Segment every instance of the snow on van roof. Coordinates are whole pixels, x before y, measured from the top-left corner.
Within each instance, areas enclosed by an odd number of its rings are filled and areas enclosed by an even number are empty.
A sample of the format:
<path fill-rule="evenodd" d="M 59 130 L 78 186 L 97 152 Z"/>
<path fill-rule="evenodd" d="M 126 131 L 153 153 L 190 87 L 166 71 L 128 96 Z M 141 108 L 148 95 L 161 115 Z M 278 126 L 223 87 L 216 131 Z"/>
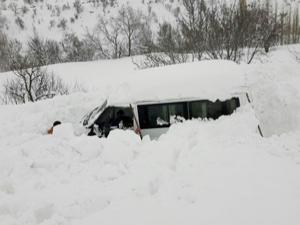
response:
<path fill-rule="evenodd" d="M 222 60 L 209 60 L 205 61 L 195 62 L 167 66 L 147 69 L 137 71 L 128 77 L 128 85 L 125 92 L 120 98 L 120 92 L 111 95 L 109 99 L 110 104 L 118 103 L 123 102 L 160 102 L 169 99 L 206 99 L 214 101 L 218 99 L 222 100 L 227 99 L 242 91 L 243 87 L 245 87 L 245 78 L 244 74 L 238 65 L 232 61 Z"/>

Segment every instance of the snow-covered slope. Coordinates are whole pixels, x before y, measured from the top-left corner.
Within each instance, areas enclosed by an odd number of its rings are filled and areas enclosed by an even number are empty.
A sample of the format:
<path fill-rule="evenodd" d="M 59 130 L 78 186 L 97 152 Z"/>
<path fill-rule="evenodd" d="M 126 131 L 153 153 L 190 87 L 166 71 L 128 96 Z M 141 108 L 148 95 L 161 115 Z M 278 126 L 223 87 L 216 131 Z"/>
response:
<path fill-rule="evenodd" d="M 0 224 L 84 225 L 103 224 L 109 225 L 124 224 L 133 225 L 146 224 L 207 224 L 238 225 L 243 224 L 288 225 L 298 225 L 300 221 L 300 100 L 300 65 L 295 55 L 300 49 L 299 45 L 277 48 L 268 56 L 250 65 L 237 65 L 245 77 L 249 93 L 253 101 L 254 110 L 250 105 L 242 107 L 231 116 L 225 116 L 215 121 L 202 121 L 194 120 L 172 126 L 169 131 L 157 140 L 150 140 L 146 137 L 142 140 L 131 131 L 113 131 L 107 139 L 102 139 L 81 135 L 80 120 L 86 112 L 103 102 L 105 98 L 112 96 L 123 98 L 132 90 L 136 72 L 130 59 L 54 65 L 47 67 L 69 83 L 80 82 L 86 91 L 38 102 L 15 106 L 0 106 Z M 52 136 L 45 134 L 48 127 L 57 119 L 63 121 L 63 125 L 56 127 Z M 258 121 L 262 126 L 263 132 L 269 137 L 261 138 L 257 132 Z M 182 87 L 186 88 L 183 81 L 186 74 L 174 71 L 174 77 L 181 77 Z M 11 73 L 0 74 L 0 83 L 11 76 Z M 149 70 L 141 73 L 149 81 Z M 138 88 L 147 88 L 149 82 Z M 162 78 L 163 82 L 167 83 L 168 79 Z"/>
<path fill-rule="evenodd" d="M 80 37 L 88 30 L 93 31 L 100 17 L 107 18 L 116 14 L 119 9 L 124 5 L 129 5 L 134 8 L 143 11 L 145 15 L 150 15 L 153 20 L 153 27 L 164 21 L 172 22 L 176 20 L 175 15 L 184 11 L 183 9 L 182 0 L 95 0 L 43 0 L 39 1 L 23 0 L 0 1 L 0 16 L 5 18 L 3 30 L 10 38 L 15 38 L 23 42 L 25 42 L 36 33 L 45 38 L 61 41 L 64 34 L 74 32 Z M 289 0 L 277 1 L 269 1 L 275 9 L 275 4 L 278 4 L 278 9 L 287 11 L 291 7 L 297 6 L 299 1 Z M 207 1 L 209 5 L 217 1 Z M 76 2 L 79 2 L 76 7 Z M 230 0 L 229 2 L 235 2 Z"/>
<path fill-rule="evenodd" d="M 256 109 L 256 114 L 261 123 L 262 129 L 267 136 L 274 134 L 280 134 L 292 131 L 299 130 L 300 126 L 300 55 L 300 45 L 291 45 L 277 48 L 268 55 L 261 58 L 261 61 L 250 65 L 246 65 L 244 69 L 247 74 L 249 89 L 251 95 Z"/>
<path fill-rule="evenodd" d="M 34 1 L 10 0 L 8 1 L 1 1 L 0 10 L 0 15 L 6 18 L 3 30 L 9 37 L 18 39 L 24 42 L 34 35 L 35 32 L 44 38 L 60 41 L 65 33 L 75 32 L 80 38 L 88 30 L 93 31 L 100 17 L 107 18 L 116 14 L 123 5 L 129 5 L 135 9 L 143 11 L 145 15 L 151 15 L 156 21 L 155 23 L 161 22 L 166 20 L 170 21 L 174 20 L 174 11 L 180 6 L 177 0 L 171 2 L 164 0 L 155 1 L 149 0 L 133 0 L 127 1 L 119 0 L 97 0 L 93 1 L 83 0 L 54 0 Z M 79 2 L 77 7 L 75 2 Z M 23 27 L 19 26 L 23 23 Z"/>

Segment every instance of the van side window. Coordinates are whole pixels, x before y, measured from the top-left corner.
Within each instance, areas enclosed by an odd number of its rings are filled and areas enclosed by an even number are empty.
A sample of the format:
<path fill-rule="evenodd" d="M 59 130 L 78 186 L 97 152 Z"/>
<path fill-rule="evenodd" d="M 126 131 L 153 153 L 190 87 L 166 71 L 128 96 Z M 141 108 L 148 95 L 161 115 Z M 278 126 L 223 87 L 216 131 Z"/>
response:
<path fill-rule="evenodd" d="M 189 103 L 189 107 L 190 119 L 197 118 L 203 118 L 201 119 L 207 118 L 207 109 L 208 101 L 202 100 L 204 101 L 194 101 Z"/>
<path fill-rule="evenodd" d="M 224 101 L 217 100 L 214 102 L 206 100 L 193 101 L 189 102 L 184 102 L 168 103 L 148 105 L 138 105 L 138 111 L 140 126 L 142 129 L 153 128 L 169 127 L 172 123 L 182 122 L 187 119 L 198 118 L 218 119 L 221 115 L 229 115 L 233 113 L 236 108 L 240 106 L 239 99 L 237 98 L 234 98 Z"/>
<path fill-rule="evenodd" d="M 169 126 L 169 118 L 168 109 L 167 105 L 159 104 L 156 105 L 140 106 L 139 105 L 138 110 L 140 121 L 140 126 L 142 129 L 145 128 L 167 127 Z"/>
<path fill-rule="evenodd" d="M 168 104 L 169 109 L 170 123 L 171 124 L 177 123 L 178 122 L 182 122 L 188 119 L 187 104 L 188 103 L 171 103 L 173 104 Z"/>
<path fill-rule="evenodd" d="M 207 107 L 207 112 L 208 110 L 207 117 L 207 118 L 216 120 L 217 119 L 221 116 L 224 115 L 223 112 L 223 102 L 222 102 L 219 100 L 218 100 L 214 102 L 209 101 Z"/>
<path fill-rule="evenodd" d="M 218 100 L 214 102 L 208 102 L 208 111 L 207 118 L 216 119 L 223 115 L 229 115 L 233 113 L 240 105 L 239 100 L 237 97 L 235 97 L 228 100 L 224 101 L 222 101 Z"/>
<path fill-rule="evenodd" d="M 187 104 L 188 103 L 166 103 L 168 104 L 164 104 L 146 105 L 138 106 L 138 110 L 140 123 L 141 128 L 150 128 L 169 127 L 171 123 L 172 124 L 178 122 L 182 122 L 187 119 L 188 119 Z"/>
<path fill-rule="evenodd" d="M 236 98 L 233 98 L 224 102 L 224 115 L 228 115 L 232 114 L 235 110 L 235 109 L 239 107 L 240 105 L 239 99 L 235 97 Z"/>

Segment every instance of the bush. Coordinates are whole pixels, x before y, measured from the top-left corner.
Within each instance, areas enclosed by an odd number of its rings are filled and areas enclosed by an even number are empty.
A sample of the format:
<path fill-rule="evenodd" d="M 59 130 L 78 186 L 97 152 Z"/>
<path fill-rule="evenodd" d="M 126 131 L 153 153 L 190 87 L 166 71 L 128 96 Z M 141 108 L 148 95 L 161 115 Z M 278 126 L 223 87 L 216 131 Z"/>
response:
<path fill-rule="evenodd" d="M 4 90 L 3 94 L 2 101 L 7 104 L 11 103 L 18 104 L 29 102 L 33 102 L 45 99 L 51 98 L 57 95 L 67 94 L 69 93 L 68 88 L 61 79 L 47 72 L 46 69 L 42 69 L 36 62 L 36 61 L 27 56 L 23 57 L 19 55 L 11 62 L 11 68 L 14 74 L 14 78 L 11 79 L 4 83 Z"/>

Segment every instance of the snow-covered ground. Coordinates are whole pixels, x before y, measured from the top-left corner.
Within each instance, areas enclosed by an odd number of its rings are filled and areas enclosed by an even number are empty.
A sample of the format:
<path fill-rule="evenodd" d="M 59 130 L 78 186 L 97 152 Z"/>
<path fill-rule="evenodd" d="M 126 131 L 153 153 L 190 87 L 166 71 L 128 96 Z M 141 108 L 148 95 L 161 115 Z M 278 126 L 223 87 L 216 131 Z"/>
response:
<path fill-rule="evenodd" d="M 257 62 L 253 64 L 244 66 L 244 70 L 247 74 L 247 81 L 249 88 L 250 95 L 252 96 L 256 110 L 256 114 L 261 124 L 265 134 L 268 136 L 275 134 L 280 134 L 298 130 L 300 129 L 300 49 L 300 45 L 282 46 L 271 52 L 268 56 L 261 58 L 261 62 Z"/>
<path fill-rule="evenodd" d="M 114 130 L 106 140 L 82 135 L 79 121 L 86 112 L 100 104 L 109 96 L 126 96 L 131 89 L 136 78 L 134 66 L 129 59 L 81 63 L 61 64 L 47 67 L 70 83 L 80 83 L 86 91 L 39 102 L 15 106 L 0 106 L 0 225 L 18 224 L 67 225 L 120 224 L 136 225 L 145 224 L 173 225 L 190 224 L 205 224 L 238 225 L 242 224 L 287 225 L 299 225 L 300 218 L 300 64 L 292 52 L 300 52 L 300 45 L 280 48 L 250 65 L 237 65 L 243 73 L 253 104 L 244 106 L 231 116 L 225 116 L 215 121 L 204 121 L 194 120 L 172 126 L 169 131 L 157 140 L 150 140 L 146 137 L 142 140 L 131 131 Z M 53 121 L 59 119 L 64 124 L 56 128 L 53 135 L 45 135 L 46 131 Z M 261 124 L 263 132 L 267 137 L 261 138 L 257 132 L 257 123 Z M 145 89 L 150 84 L 148 71 L 140 73 L 145 75 Z M 7 74 L 0 74 L 0 83 L 11 75 Z M 174 77 L 183 77 L 187 74 L 174 74 Z M 153 89 L 153 95 L 157 94 L 157 90 Z"/>

